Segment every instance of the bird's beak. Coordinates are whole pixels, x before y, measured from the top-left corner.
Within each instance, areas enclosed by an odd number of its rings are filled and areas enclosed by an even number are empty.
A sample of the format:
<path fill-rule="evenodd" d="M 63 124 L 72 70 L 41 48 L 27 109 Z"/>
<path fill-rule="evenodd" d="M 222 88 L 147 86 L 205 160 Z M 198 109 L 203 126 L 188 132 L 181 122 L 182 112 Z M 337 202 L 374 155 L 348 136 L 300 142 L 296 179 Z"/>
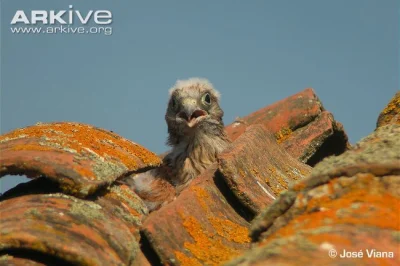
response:
<path fill-rule="evenodd" d="M 199 108 L 195 99 L 185 99 L 182 104 L 182 109 L 178 114 L 178 116 L 186 121 L 188 126 L 192 127 L 197 124 L 197 123 L 201 118 L 206 116 L 207 112 Z"/>

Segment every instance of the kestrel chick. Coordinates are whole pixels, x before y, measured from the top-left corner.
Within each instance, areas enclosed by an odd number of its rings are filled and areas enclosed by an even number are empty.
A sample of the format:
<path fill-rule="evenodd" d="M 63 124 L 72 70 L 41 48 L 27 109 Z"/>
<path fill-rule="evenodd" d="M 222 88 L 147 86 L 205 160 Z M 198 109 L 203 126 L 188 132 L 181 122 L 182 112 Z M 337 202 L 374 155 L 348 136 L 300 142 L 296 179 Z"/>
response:
<path fill-rule="evenodd" d="M 170 180 L 174 186 L 180 186 L 185 185 L 188 181 L 197 176 L 210 165 L 216 161 L 217 154 L 224 150 L 229 143 L 229 140 L 225 132 L 222 119 L 223 115 L 223 111 L 219 105 L 219 94 L 208 80 L 197 78 L 192 78 L 187 80 L 177 81 L 174 87 L 170 89 L 170 97 L 165 117 L 168 127 L 168 144 L 174 149 L 164 158 L 164 162 L 172 169 L 173 173 Z"/>
<path fill-rule="evenodd" d="M 192 78 L 187 80 L 178 80 L 174 86 L 170 89 L 170 96 L 165 117 L 168 127 L 168 137 L 167 144 L 172 146 L 172 150 L 164 157 L 162 165 L 158 168 L 139 174 L 131 176 L 125 180 L 146 203 L 150 210 L 158 208 L 163 204 L 171 199 L 171 193 L 177 194 L 194 178 L 200 174 L 209 166 L 215 162 L 219 153 L 225 149 L 230 142 L 224 130 L 224 125 L 222 120 L 223 112 L 219 105 L 219 94 L 208 80 L 197 78 Z"/>

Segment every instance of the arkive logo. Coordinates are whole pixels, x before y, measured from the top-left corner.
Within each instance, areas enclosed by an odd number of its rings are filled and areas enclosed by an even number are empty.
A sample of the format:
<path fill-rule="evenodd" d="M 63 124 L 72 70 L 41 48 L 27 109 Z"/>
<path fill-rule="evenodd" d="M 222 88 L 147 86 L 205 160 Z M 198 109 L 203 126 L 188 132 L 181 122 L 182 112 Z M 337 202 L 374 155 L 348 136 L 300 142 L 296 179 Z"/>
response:
<path fill-rule="evenodd" d="M 23 10 L 17 10 L 13 17 L 10 24 L 15 25 L 15 24 L 36 25 L 37 23 L 41 23 L 45 25 L 53 25 L 57 24 L 66 25 L 64 24 L 72 25 L 75 23 L 79 23 L 83 25 L 87 24 L 92 20 L 95 24 L 100 25 L 107 25 L 112 23 L 112 15 L 111 11 L 107 10 L 90 10 L 87 12 L 82 12 L 78 10 L 73 10 L 73 5 L 69 5 L 69 10 L 31 10 L 30 14 L 26 14 Z"/>

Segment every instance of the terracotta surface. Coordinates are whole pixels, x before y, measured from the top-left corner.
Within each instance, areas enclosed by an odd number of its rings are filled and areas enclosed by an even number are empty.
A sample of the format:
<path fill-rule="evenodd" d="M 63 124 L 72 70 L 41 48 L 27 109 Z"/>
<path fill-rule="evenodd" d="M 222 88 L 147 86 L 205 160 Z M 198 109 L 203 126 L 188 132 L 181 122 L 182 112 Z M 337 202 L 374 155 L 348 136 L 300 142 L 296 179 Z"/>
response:
<path fill-rule="evenodd" d="M 124 224 L 129 231 L 136 239 L 138 241 L 140 240 L 139 229 L 142 224 L 143 219 L 148 215 L 148 211 L 143 201 L 129 188 L 125 185 L 115 185 L 105 191 L 101 196 L 97 196 L 93 201 L 101 206 L 103 210 L 117 218 L 121 224 Z"/>
<path fill-rule="evenodd" d="M 376 131 L 350 149 L 344 129 L 323 106 L 310 88 L 236 121 L 227 127 L 229 135 L 236 141 L 219 157 L 218 163 L 196 179 L 171 202 L 150 214 L 144 201 L 118 179 L 131 174 L 140 173 L 160 164 L 160 158 L 144 148 L 113 133 L 87 125 L 72 123 L 41 124 L 14 131 L 0 137 L 0 174 L 25 174 L 31 177 L 41 177 L 15 187 L 0 197 L 0 265 L 152 265 L 310 265 L 399 265 L 400 247 L 400 135 L 398 93 L 380 114 Z M 340 254 L 344 250 L 357 252 L 363 250 L 363 258 L 330 258 L 333 248 Z M 369 258 L 366 249 L 370 252 L 395 252 L 395 258 Z M 331 154 L 339 156 L 325 158 Z"/>
<path fill-rule="evenodd" d="M 0 256 L 0 265 L 3 266 L 45 266 L 46 264 L 38 262 L 33 261 L 29 259 L 25 259 L 11 256 L 12 255 L 2 255 L 4 256 Z"/>
<path fill-rule="evenodd" d="M 261 109 L 247 116 L 238 119 L 233 123 L 227 126 L 226 129 L 229 137 L 233 140 L 237 139 L 245 130 L 249 126 L 255 124 L 264 124 L 268 130 L 275 134 L 278 143 L 282 144 L 292 156 L 312 166 L 327 156 L 340 154 L 350 147 L 347 137 L 343 129 L 342 125 L 334 120 L 332 114 L 326 111 L 311 87 L 305 90 Z"/>
<path fill-rule="evenodd" d="M 258 214 L 260 210 L 272 203 L 279 194 L 287 189 L 289 184 L 307 176 L 312 168 L 291 157 L 282 147 L 278 145 L 273 134 L 268 131 L 262 124 L 258 124 L 248 127 L 244 133 L 226 150 L 219 156 L 219 170 L 222 174 L 224 180 L 230 189 L 241 202 L 245 206 L 250 209 L 253 214 Z"/>
<path fill-rule="evenodd" d="M 132 263 L 139 248 L 138 241 L 123 221 L 119 217 L 114 215 L 95 202 L 83 200 L 63 194 L 47 194 L 45 195 L 28 195 L 7 200 L 0 203 L 0 251 L 4 253 L 8 250 L 20 249 L 22 254 L 24 249 L 56 256 L 63 261 L 83 265 L 128 265 Z"/>
<path fill-rule="evenodd" d="M 333 155 L 339 155 L 351 147 L 350 146 L 346 133 L 344 131 L 342 124 L 334 120 L 333 115 L 327 111 L 323 111 L 319 116 L 305 126 L 293 131 L 285 140 L 280 142 L 281 146 L 293 157 L 312 166 L 319 162 L 325 157 Z"/>
<path fill-rule="evenodd" d="M 351 150 L 337 157 L 329 157 L 315 167 L 309 177 L 297 183 L 274 202 L 270 207 L 266 209 L 253 221 L 251 233 L 252 239 L 257 243 L 252 250 L 238 259 L 233 261 L 228 265 L 308 265 L 399 265 L 400 243 L 400 126 L 396 125 L 381 126 L 373 133 L 361 141 Z M 362 258 L 340 258 L 344 250 L 357 252 L 361 250 Z M 329 256 L 333 249 L 339 254 L 334 258 Z M 373 258 L 368 257 L 368 252 L 372 253 L 373 249 L 377 255 Z M 377 252 L 387 252 L 384 258 L 378 257 Z"/>
<path fill-rule="evenodd" d="M 156 155 L 139 145 L 108 131 L 87 125 L 75 123 L 61 122 L 48 124 L 41 123 L 33 126 L 15 130 L 0 137 L 0 148 L 1 152 L 0 163 L 0 175 L 13 174 L 24 174 L 30 177 L 36 177 L 42 175 L 57 182 L 65 193 L 83 197 L 93 193 L 99 188 L 110 184 L 119 177 L 130 172 L 143 170 L 150 167 L 158 166 L 161 161 Z"/>
<path fill-rule="evenodd" d="M 250 240 L 248 236 L 248 222 L 240 216 L 228 202 L 217 186 L 219 177 L 214 175 L 217 166 L 214 166 L 204 174 L 200 176 L 189 185 L 175 201 L 155 212 L 151 213 L 144 223 L 143 232 L 160 259 L 162 264 L 195 265 L 215 265 L 239 255 L 249 247 Z"/>
<path fill-rule="evenodd" d="M 400 91 L 397 91 L 395 95 L 391 100 L 387 106 L 383 109 L 378 118 L 377 124 L 377 128 L 378 127 L 390 124 L 400 124 Z"/>
<path fill-rule="evenodd" d="M 324 109 L 320 101 L 311 88 L 308 88 L 303 91 L 254 112 L 244 117 L 238 119 L 232 124 L 227 126 L 226 129 L 231 139 L 234 140 L 240 136 L 245 130 L 248 125 L 261 123 L 266 125 L 270 131 L 277 134 L 277 138 L 280 142 L 293 131 L 309 123 L 319 116 Z"/>

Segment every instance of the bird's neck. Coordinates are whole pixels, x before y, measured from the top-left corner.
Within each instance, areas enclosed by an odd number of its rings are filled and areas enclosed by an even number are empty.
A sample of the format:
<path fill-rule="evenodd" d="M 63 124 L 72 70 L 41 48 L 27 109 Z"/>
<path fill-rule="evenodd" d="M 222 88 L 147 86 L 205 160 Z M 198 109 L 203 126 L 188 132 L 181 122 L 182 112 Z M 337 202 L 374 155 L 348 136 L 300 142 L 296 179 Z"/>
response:
<path fill-rule="evenodd" d="M 185 187 L 188 183 L 191 180 L 200 174 L 217 160 L 217 155 L 225 149 L 229 143 L 229 140 L 223 130 L 218 134 L 196 134 L 189 136 L 174 146 L 171 152 L 166 157 L 166 158 L 172 169 L 175 169 L 171 181 L 176 187 Z"/>

